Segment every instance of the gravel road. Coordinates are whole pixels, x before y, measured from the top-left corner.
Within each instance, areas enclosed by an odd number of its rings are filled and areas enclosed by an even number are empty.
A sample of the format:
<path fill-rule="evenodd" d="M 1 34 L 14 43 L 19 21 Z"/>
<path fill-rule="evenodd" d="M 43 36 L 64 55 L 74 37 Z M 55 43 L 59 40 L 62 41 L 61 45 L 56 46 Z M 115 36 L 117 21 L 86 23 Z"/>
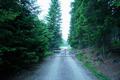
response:
<path fill-rule="evenodd" d="M 85 68 L 84 68 L 82 64 L 78 61 L 77 60 L 74 56 L 75 55 L 71 55 L 67 53 L 68 54 L 64 54 L 64 52 L 60 52 L 62 53 L 56 54 L 56 55 L 49 58 L 45 60 L 42 64 L 38 65 L 37 65 L 35 70 L 33 69 L 34 70 L 25 71 L 21 74 L 16 74 L 16 77 L 12 80 L 98 80 Z"/>

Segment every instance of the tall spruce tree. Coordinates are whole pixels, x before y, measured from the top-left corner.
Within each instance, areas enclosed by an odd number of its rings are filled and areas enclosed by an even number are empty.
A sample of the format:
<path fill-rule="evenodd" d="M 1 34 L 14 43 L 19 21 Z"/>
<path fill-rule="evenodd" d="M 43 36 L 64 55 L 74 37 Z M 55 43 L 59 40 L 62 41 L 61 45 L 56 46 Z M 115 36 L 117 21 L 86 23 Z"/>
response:
<path fill-rule="evenodd" d="M 56 48 L 60 48 L 59 47 L 62 41 L 61 36 L 61 32 L 60 28 L 61 22 L 61 12 L 59 0 L 51 0 L 51 4 L 49 10 L 47 18 L 48 24 L 48 28 L 52 35 L 50 41 L 50 46 L 49 46 L 51 50 Z"/>

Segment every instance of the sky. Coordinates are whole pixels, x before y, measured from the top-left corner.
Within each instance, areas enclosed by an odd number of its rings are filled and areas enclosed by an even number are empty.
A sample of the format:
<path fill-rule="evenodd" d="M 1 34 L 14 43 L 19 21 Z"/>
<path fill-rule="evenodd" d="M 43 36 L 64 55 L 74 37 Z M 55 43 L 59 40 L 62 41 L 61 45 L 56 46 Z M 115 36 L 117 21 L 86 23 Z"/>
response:
<path fill-rule="evenodd" d="M 68 39 L 69 31 L 70 27 L 69 29 L 70 25 L 70 21 L 71 17 L 70 15 L 71 7 L 70 8 L 71 2 L 74 0 L 60 0 L 61 9 L 62 17 L 61 16 L 62 20 L 61 28 L 62 32 L 62 37 L 65 41 L 66 40 Z M 50 2 L 52 1 L 49 0 L 38 0 L 38 4 L 39 4 L 42 11 L 39 17 L 41 18 L 39 19 L 45 19 L 45 17 L 48 13 L 48 10 L 50 6 Z"/>

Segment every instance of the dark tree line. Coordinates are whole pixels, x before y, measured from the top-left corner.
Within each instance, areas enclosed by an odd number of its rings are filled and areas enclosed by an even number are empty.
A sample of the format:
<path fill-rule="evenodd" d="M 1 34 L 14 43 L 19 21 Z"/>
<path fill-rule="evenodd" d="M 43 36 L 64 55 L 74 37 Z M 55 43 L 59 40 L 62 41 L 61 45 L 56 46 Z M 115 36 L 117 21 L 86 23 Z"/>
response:
<path fill-rule="evenodd" d="M 56 12 L 53 12 L 50 10 L 48 17 L 51 17 L 47 19 L 49 20 L 48 23 L 46 23 L 43 21 L 38 19 L 38 14 L 40 13 L 40 9 L 36 2 L 36 0 L 0 0 L 0 69 L 4 68 L 5 67 L 14 67 L 31 64 L 31 63 L 35 63 L 40 61 L 45 57 L 47 52 L 53 48 L 58 48 L 59 46 L 57 42 L 59 39 L 59 41 L 61 40 L 61 36 L 59 34 L 59 29 L 60 24 L 59 22 L 60 18 L 60 14 L 59 9 L 60 9 L 59 5 L 58 0 L 52 0 L 51 7 L 51 8 L 54 7 Z M 50 22 L 49 21 L 53 21 L 54 23 L 55 24 L 49 25 Z M 51 40 L 53 40 L 53 38 L 56 42 L 53 44 L 52 44 Z M 52 16 L 56 16 L 55 18 L 51 19 Z M 51 28 L 52 27 L 53 27 L 52 31 L 50 30 Z M 57 36 L 56 35 L 60 37 L 54 37 L 52 36 Z M 52 46 L 54 45 L 58 45 L 56 46 Z M 54 31 L 54 33 L 52 32 L 53 31 Z M 50 13 L 51 12 L 53 13 Z M 57 21 L 54 21 L 55 20 Z"/>
<path fill-rule="evenodd" d="M 94 47 L 99 49 L 101 55 L 102 54 L 106 54 L 110 52 L 116 53 L 120 53 L 120 19 L 120 1 L 118 0 L 76 0 L 72 3 L 71 8 L 72 6 L 71 16 L 72 14 L 71 21 L 71 25 L 70 30 L 69 41 L 70 45 L 74 48 L 81 49 L 81 48 Z"/>

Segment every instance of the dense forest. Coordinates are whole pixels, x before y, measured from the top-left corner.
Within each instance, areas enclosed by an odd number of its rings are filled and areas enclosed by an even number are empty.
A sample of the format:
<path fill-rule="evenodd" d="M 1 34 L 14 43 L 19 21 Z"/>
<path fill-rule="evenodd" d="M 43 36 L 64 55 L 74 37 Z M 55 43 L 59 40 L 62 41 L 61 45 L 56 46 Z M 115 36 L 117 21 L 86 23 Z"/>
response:
<path fill-rule="evenodd" d="M 8 76 L 1 76 L 4 75 L 4 72 L 12 75 L 12 72 L 18 75 L 23 71 L 24 80 L 29 80 L 31 77 L 31 80 L 34 78 L 39 79 L 45 77 L 45 80 L 52 79 L 69 80 L 67 79 L 76 80 L 93 80 L 92 75 L 87 72 L 86 68 L 88 68 L 93 74 L 95 76 L 100 80 L 110 80 L 105 76 L 110 74 L 110 77 L 115 77 L 119 78 L 120 72 L 120 67 L 119 69 L 120 61 L 120 5 L 120 0 L 74 0 L 71 4 L 71 10 L 70 15 L 71 13 L 70 31 L 68 39 L 68 42 L 62 39 L 61 22 L 62 24 L 62 12 L 61 7 L 63 3 L 60 4 L 60 0 L 50 0 L 51 2 L 49 6 L 48 13 L 42 21 L 39 17 L 42 11 L 37 1 L 38 0 L 0 0 L 0 78 Z M 87 67 L 85 68 L 80 66 L 75 57 L 83 63 L 81 64 Z M 52 57 L 46 58 L 47 57 L 53 55 L 53 53 L 57 53 Z M 37 70 L 33 67 L 35 66 Z M 106 73 L 105 75 L 104 77 L 104 73 Z M 21 78 L 17 80 L 21 80 Z M 25 71 L 23 70 L 28 69 Z M 71 73 L 71 75 L 68 74 Z M 67 14 L 67 9 L 66 12 Z M 66 21 L 67 23 L 67 18 Z"/>
<path fill-rule="evenodd" d="M 72 6 L 71 17 L 71 23 L 69 39 L 69 43 L 73 48 L 77 49 L 81 49 L 91 47 L 97 48 L 97 51 L 98 49 L 100 55 L 108 55 L 110 53 L 120 53 L 120 19 L 120 1 L 118 0 L 76 0 L 72 3 L 71 8 Z M 120 55 L 120 54 L 116 54 L 119 55 Z"/>
<path fill-rule="evenodd" d="M 41 11 L 39 6 L 38 5 L 36 0 L 0 0 L 0 70 L 3 70 L 4 67 L 5 69 L 12 68 L 19 68 L 24 66 L 27 65 L 39 62 L 40 61 L 49 53 L 49 55 L 51 51 L 56 48 L 59 48 L 59 46 L 62 40 L 61 39 L 60 29 L 61 19 L 60 5 L 58 0 L 51 0 L 52 3 L 51 4 L 47 18 L 47 20 L 45 21 L 39 19 L 38 16 L 38 14 L 39 16 Z"/>

